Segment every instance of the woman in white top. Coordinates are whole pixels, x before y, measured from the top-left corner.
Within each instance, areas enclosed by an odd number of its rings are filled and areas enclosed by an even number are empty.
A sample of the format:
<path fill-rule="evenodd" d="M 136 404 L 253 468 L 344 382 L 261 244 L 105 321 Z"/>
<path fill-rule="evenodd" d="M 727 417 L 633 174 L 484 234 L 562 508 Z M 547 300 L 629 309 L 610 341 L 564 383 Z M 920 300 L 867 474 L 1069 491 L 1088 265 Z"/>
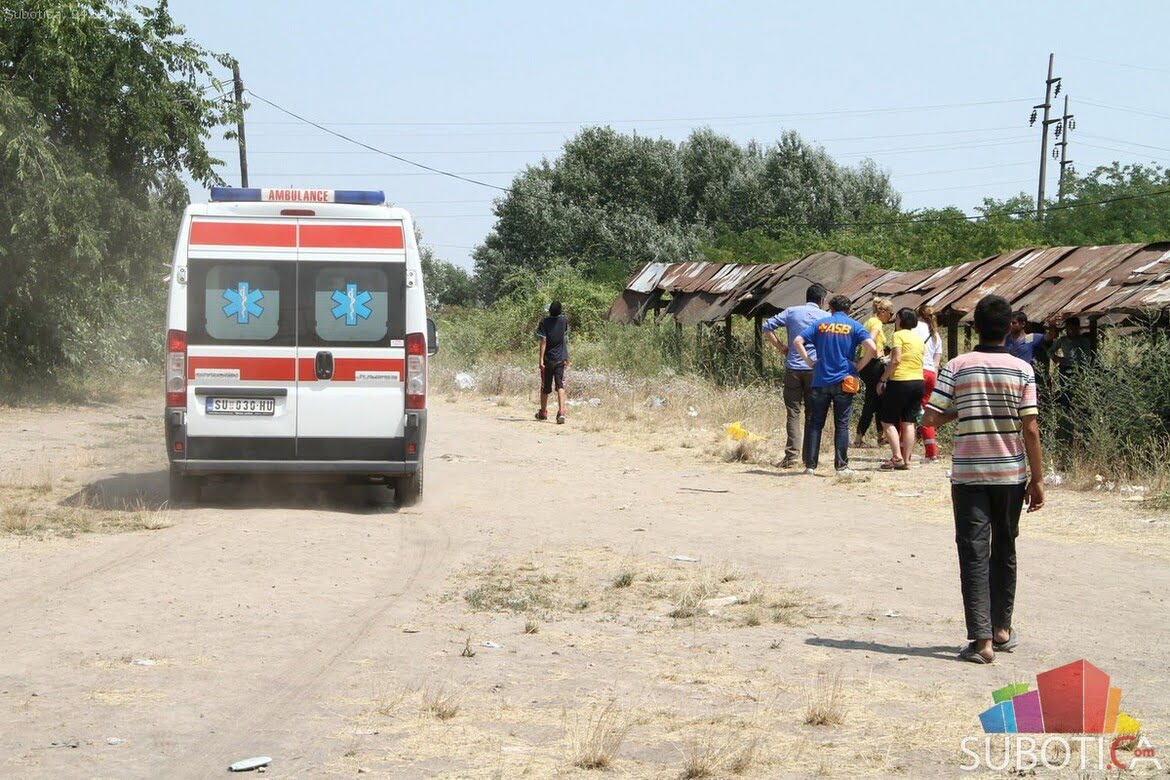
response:
<path fill-rule="evenodd" d="M 924 389 L 923 405 L 925 406 L 933 392 L 937 376 L 937 371 L 941 368 L 943 349 L 941 336 L 938 332 L 936 316 L 932 306 L 923 304 L 917 308 L 918 324 L 915 330 L 922 338 L 925 345 L 925 353 L 923 361 Z M 938 456 L 935 427 L 922 427 L 922 437 L 925 447 L 925 461 L 929 463 L 937 460 Z"/>

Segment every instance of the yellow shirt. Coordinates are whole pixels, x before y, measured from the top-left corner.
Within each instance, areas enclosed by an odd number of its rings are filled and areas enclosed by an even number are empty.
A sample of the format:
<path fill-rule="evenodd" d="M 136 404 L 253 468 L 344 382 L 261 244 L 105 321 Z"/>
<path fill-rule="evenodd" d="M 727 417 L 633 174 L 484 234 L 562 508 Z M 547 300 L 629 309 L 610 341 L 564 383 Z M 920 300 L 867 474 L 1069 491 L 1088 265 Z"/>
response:
<path fill-rule="evenodd" d="M 874 339 L 876 346 L 877 353 L 876 358 L 881 359 L 884 353 L 886 339 L 882 321 L 876 315 L 872 316 L 863 323 L 863 327 L 867 330 Z"/>
<path fill-rule="evenodd" d="M 924 380 L 923 367 L 923 362 L 925 354 L 925 344 L 921 336 L 909 329 L 901 329 L 894 332 L 892 340 L 892 349 L 900 349 L 900 359 L 891 377 L 891 381 L 920 381 Z"/>

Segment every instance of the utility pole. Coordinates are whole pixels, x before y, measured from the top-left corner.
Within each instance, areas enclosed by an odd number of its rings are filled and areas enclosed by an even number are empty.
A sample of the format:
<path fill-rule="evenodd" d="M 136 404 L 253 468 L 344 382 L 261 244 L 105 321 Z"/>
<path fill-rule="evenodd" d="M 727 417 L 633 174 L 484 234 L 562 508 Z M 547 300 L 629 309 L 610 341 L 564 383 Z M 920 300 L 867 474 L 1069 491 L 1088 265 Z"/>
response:
<path fill-rule="evenodd" d="M 248 180 L 248 175 L 244 119 L 243 84 L 240 74 L 238 62 L 233 59 L 232 69 L 233 73 L 235 99 L 238 115 L 237 139 L 239 148 L 241 181 L 241 186 L 245 188 L 249 187 Z"/>
<path fill-rule="evenodd" d="M 1037 219 L 1042 219 L 1044 206 L 1046 169 L 1048 152 L 1047 147 L 1049 125 L 1058 122 L 1059 120 L 1049 118 L 1053 94 L 1053 85 L 1056 84 L 1056 94 L 1059 95 L 1060 89 L 1060 78 L 1053 78 L 1054 55 L 1050 53 L 1049 57 L 1045 99 L 1044 103 L 1034 106 L 1030 120 L 1030 124 L 1034 124 L 1037 118 L 1036 109 L 1043 109 L 1042 134 L 1039 175 L 1038 194 L 1036 206 Z"/>
<path fill-rule="evenodd" d="M 1070 133 L 1075 127 L 1074 115 L 1069 113 L 1067 92 L 1064 99 L 1064 108 L 1062 117 L 1054 131 L 1057 141 L 1056 145 L 1060 147 L 1059 154 L 1060 175 L 1058 181 L 1058 201 L 1062 202 L 1065 192 L 1065 172 L 1066 166 L 1071 165 L 1073 161 L 1067 157 L 1068 140 Z"/>

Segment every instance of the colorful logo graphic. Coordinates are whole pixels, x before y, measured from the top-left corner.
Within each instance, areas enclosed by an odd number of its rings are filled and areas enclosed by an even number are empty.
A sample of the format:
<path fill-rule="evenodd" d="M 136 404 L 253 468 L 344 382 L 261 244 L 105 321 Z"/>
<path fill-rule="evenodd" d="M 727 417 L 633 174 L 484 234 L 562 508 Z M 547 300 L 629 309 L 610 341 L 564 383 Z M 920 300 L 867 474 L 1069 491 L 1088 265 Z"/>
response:
<path fill-rule="evenodd" d="M 332 299 L 337 305 L 331 311 L 336 320 L 345 317 L 345 325 L 355 327 L 358 323 L 358 318 L 367 319 L 371 316 L 372 310 L 367 304 L 373 299 L 369 291 L 358 291 L 356 284 L 347 284 L 345 291 L 338 290 L 333 292 Z"/>
<path fill-rule="evenodd" d="M 263 314 L 263 307 L 259 305 L 259 301 L 265 297 L 261 290 L 250 290 L 249 282 L 240 282 L 235 289 L 225 289 L 222 297 L 230 302 L 222 308 L 225 316 L 229 318 L 235 315 L 237 324 L 248 324 L 250 316 L 258 318 Z"/>
<path fill-rule="evenodd" d="M 1110 686 L 1110 676 L 1085 660 L 1079 660 L 1061 667 L 1038 674 L 1036 689 L 1030 691 L 1027 683 L 1011 684 L 994 691 L 992 695 L 995 704 L 979 715 L 984 732 L 990 734 L 1029 734 L 1052 733 L 1087 734 L 1121 734 L 1138 735 L 1141 725 L 1131 717 L 1120 711 L 1121 689 Z"/>

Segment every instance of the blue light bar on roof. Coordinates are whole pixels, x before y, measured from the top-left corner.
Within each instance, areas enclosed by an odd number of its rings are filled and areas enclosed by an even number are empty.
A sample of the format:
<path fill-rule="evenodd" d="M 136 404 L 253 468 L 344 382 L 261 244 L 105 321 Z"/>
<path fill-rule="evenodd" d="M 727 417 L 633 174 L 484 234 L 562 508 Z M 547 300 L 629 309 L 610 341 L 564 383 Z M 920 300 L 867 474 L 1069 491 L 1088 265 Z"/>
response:
<path fill-rule="evenodd" d="M 270 188 L 247 188 L 211 187 L 211 202 L 284 202 L 307 203 L 331 203 L 365 205 L 381 205 L 385 203 L 384 191 L 332 190 L 322 189 Z"/>

